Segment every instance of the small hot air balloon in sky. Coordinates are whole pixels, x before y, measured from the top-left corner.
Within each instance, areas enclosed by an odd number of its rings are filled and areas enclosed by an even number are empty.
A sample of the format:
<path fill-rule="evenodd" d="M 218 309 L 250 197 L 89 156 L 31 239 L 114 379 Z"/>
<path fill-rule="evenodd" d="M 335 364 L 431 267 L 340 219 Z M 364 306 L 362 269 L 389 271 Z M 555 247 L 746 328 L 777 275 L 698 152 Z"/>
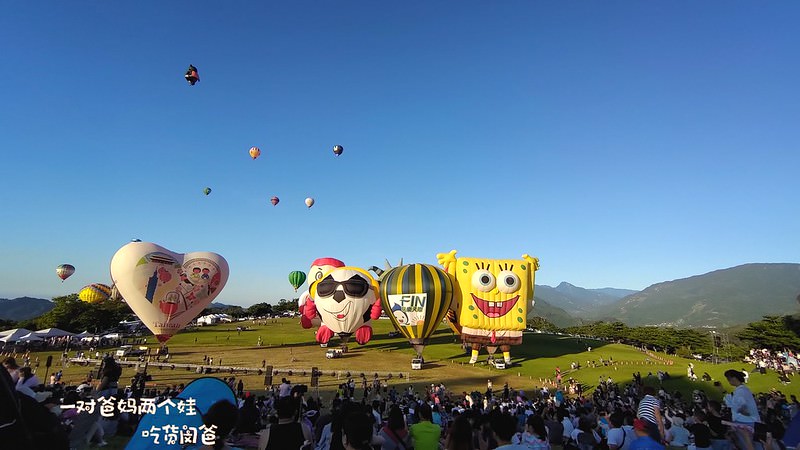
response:
<path fill-rule="evenodd" d="M 342 154 L 344 149 L 343 148 L 341 145 L 336 145 L 333 147 L 333 151 L 336 156 L 338 156 Z"/>
<path fill-rule="evenodd" d="M 270 201 L 273 206 L 276 206 L 280 201 L 280 199 L 276 196 L 272 196 L 274 197 L 271 197 Z"/>
<path fill-rule="evenodd" d="M 75 267 L 69 264 L 62 264 L 56 267 L 56 272 L 57 276 L 63 281 L 70 277 L 75 271 Z"/>
<path fill-rule="evenodd" d="M 306 274 L 301 271 L 292 271 L 289 275 L 289 279 L 290 283 L 294 288 L 296 292 L 301 285 L 305 282 L 306 278 Z"/>
<path fill-rule="evenodd" d="M 88 303 L 95 303 L 103 301 L 109 298 L 112 293 L 111 287 L 103 284 L 96 283 L 83 287 L 78 295 L 79 299 Z"/>
<path fill-rule="evenodd" d="M 306 205 L 309 209 L 314 205 L 315 201 L 313 198 L 309 197 L 305 199 L 305 203 Z"/>
<path fill-rule="evenodd" d="M 203 191 L 206 196 L 208 196 L 211 192 L 212 191 L 210 187 L 206 187 Z"/>
<path fill-rule="evenodd" d="M 254 160 L 258 158 L 261 154 L 261 150 L 257 147 L 253 146 L 249 151 L 249 153 L 252 159 Z"/>
<path fill-rule="evenodd" d="M 194 86 L 197 81 L 199 81 L 199 77 L 198 72 L 196 67 L 192 65 L 191 64 L 185 74 L 185 78 L 190 85 Z"/>

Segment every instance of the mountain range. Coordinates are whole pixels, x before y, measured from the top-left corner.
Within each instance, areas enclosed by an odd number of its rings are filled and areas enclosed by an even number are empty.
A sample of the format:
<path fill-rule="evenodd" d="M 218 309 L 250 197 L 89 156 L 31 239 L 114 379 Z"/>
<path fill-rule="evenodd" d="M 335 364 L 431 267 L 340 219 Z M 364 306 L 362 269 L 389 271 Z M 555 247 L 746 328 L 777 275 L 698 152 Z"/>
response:
<path fill-rule="evenodd" d="M 55 306 L 52 301 L 44 299 L 27 297 L 20 297 L 12 299 L 0 299 L 0 319 L 17 321 L 29 319 L 37 317 L 51 310 Z"/>
<path fill-rule="evenodd" d="M 758 320 L 765 315 L 784 315 L 797 313 L 800 300 L 800 264 L 774 263 L 770 264 L 747 264 L 682 279 L 654 284 L 640 292 L 625 297 L 615 303 L 606 306 L 602 312 L 594 311 L 594 318 L 613 318 L 632 326 L 645 325 L 669 325 L 682 328 L 693 327 L 728 327 Z"/>
<path fill-rule="evenodd" d="M 786 263 L 757 263 L 742 265 L 686 278 L 658 283 L 640 291 L 613 288 L 587 289 L 564 282 L 555 287 L 540 285 L 535 286 L 535 306 L 529 310 L 528 317 L 541 317 L 560 327 L 575 325 L 588 321 L 603 320 L 608 321 L 619 320 L 630 326 L 655 325 L 681 327 L 728 327 L 758 320 L 763 316 L 793 314 L 800 311 L 800 264 Z M 37 317 L 53 308 L 53 303 L 45 299 L 23 297 L 12 299 L 0 299 L 0 320 L 22 320 Z M 211 303 L 211 307 L 223 308 L 230 305 Z"/>

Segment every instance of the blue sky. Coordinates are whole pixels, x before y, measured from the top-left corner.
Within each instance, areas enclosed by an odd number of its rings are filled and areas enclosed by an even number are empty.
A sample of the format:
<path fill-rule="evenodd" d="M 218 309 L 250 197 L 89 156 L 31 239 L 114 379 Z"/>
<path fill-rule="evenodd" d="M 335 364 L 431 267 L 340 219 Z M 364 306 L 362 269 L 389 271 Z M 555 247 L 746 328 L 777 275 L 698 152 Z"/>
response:
<path fill-rule="evenodd" d="M 178 251 L 212 250 L 227 257 L 232 275 L 218 301 L 244 305 L 293 296 L 287 272 L 305 270 L 316 257 L 333 256 L 360 267 L 396 260 L 436 263 L 435 253 L 458 249 L 463 256 L 514 258 L 528 252 L 542 260 L 536 283 L 641 289 L 651 284 L 750 262 L 798 262 L 800 211 L 800 126 L 798 3 L 794 2 L 407 2 L 183 2 L 7 2 L 0 17 L 0 188 L 4 194 L 0 214 L 0 297 L 64 295 L 92 282 L 110 282 L 108 265 L 115 251 L 134 237 Z M 78 272 L 63 284 L 54 275 L 56 264 L 72 262 Z M 201 81 L 192 88 L 181 77 L 190 62 L 199 68 Z M 246 153 L 253 144 L 264 151 L 255 162 Z M 330 147 L 343 144 L 345 153 L 336 159 Z M 308 195 L 318 202 L 310 211 L 302 203 Z M 267 201 L 275 194 L 282 200 L 276 208 Z"/>

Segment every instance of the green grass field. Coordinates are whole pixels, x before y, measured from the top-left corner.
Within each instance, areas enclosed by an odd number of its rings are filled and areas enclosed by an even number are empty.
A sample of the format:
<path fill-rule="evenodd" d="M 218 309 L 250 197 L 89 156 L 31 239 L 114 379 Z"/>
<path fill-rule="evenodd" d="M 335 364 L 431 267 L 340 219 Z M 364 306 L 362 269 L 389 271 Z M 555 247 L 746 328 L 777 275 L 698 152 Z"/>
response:
<path fill-rule="evenodd" d="M 212 357 L 215 365 L 260 368 L 263 361 L 281 371 L 273 380 L 277 384 L 283 376 L 296 383 L 310 383 L 310 373 L 293 372 L 290 377 L 286 370 L 321 368 L 320 389 L 324 397 L 345 379 L 346 371 L 358 379 L 363 372 L 368 380 L 372 380 L 374 371 L 392 373 L 390 384 L 419 386 L 442 382 L 454 392 L 484 390 L 489 378 L 497 388 L 507 382 L 514 389 L 530 390 L 542 386 L 542 379 L 553 378 L 557 365 L 565 374 L 565 378 L 573 377 L 592 390 L 600 377 L 611 377 L 618 382 L 630 382 L 633 372 L 640 371 L 643 377 L 663 369 L 672 376 L 664 385 L 668 391 L 680 390 L 685 393 L 698 388 L 703 389 L 712 397 L 720 397 L 723 389 L 730 390 L 722 375 L 728 368 L 743 369 L 744 363 L 714 365 L 703 362 L 694 362 L 697 376 L 707 371 L 714 380 L 722 380 L 722 387 L 716 388 L 709 382 L 691 382 L 685 377 L 689 360 L 665 355 L 657 355 L 665 361 L 656 360 L 629 346 L 555 335 L 526 333 L 523 344 L 512 349 L 514 365 L 505 370 L 496 370 L 485 364 L 487 354 L 483 351 L 479 363 L 474 366 L 467 364 L 469 357 L 462 349 L 457 337 L 446 326 L 439 329 L 425 349 L 426 366 L 423 370 L 412 371 L 409 363 L 415 352 L 403 337 L 389 338 L 388 334 L 392 329 L 389 320 L 375 320 L 373 339 L 363 347 L 351 342 L 350 351 L 339 359 L 325 359 L 325 350 L 314 343 L 314 329 L 301 329 L 297 319 L 278 319 L 263 325 L 244 322 L 203 327 L 180 333 L 168 341 L 172 363 L 202 364 L 204 354 Z M 155 386 L 185 383 L 198 376 L 193 370 L 149 367 Z M 749 385 L 754 392 L 764 392 L 774 388 L 786 393 L 800 395 L 797 383 L 781 385 L 775 373 L 770 372 L 765 375 L 751 374 Z M 244 380 L 246 390 L 257 392 L 263 390 L 263 377 L 254 372 L 231 374 L 226 370 L 214 375 L 219 377 L 235 376 Z M 64 369 L 64 382 L 79 383 L 94 367 L 73 365 Z M 587 361 L 599 362 L 600 358 L 614 360 L 614 365 L 588 368 Z M 126 384 L 135 371 L 133 367 L 124 369 L 122 384 Z M 54 355 L 54 370 L 60 369 L 60 353 L 50 353 Z M 569 372 L 571 362 L 581 363 L 581 370 Z M 147 342 L 154 351 L 158 346 L 151 336 Z M 250 326 L 251 330 L 236 332 L 236 326 Z M 38 355 L 43 362 L 49 354 L 41 351 Z M 330 348 L 337 346 L 338 338 L 334 338 Z M 259 336 L 264 344 L 257 347 Z M 37 372 L 43 377 L 44 366 Z M 654 376 L 649 383 L 658 384 Z"/>

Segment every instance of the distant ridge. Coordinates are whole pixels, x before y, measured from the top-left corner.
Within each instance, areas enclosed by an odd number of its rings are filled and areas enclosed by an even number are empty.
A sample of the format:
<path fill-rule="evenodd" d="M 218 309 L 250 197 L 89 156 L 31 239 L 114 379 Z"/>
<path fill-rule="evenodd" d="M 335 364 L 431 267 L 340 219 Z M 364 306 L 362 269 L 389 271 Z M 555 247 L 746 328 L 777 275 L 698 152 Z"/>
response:
<path fill-rule="evenodd" d="M 12 299 L 0 299 L 0 319 L 17 321 L 31 319 L 39 316 L 49 311 L 55 306 L 53 302 L 46 299 L 27 297 L 20 297 Z"/>
<path fill-rule="evenodd" d="M 800 264 L 786 263 L 757 263 L 742 265 L 681 279 L 654 284 L 640 292 L 627 296 L 606 308 L 606 316 L 615 318 L 633 326 L 642 325 L 669 325 L 679 327 L 729 327 L 758 320 L 765 315 L 784 315 L 797 313 L 800 290 Z"/>
<path fill-rule="evenodd" d="M 639 292 L 634 290 L 612 288 L 588 289 L 576 286 L 566 282 L 561 282 L 556 288 L 545 285 L 535 285 L 535 296 L 545 301 L 551 305 L 563 309 L 572 316 L 581 317 L 593 316 L 596 311 L 600 311 L 606 306 L 614 303 L 626 296 Z"/>

